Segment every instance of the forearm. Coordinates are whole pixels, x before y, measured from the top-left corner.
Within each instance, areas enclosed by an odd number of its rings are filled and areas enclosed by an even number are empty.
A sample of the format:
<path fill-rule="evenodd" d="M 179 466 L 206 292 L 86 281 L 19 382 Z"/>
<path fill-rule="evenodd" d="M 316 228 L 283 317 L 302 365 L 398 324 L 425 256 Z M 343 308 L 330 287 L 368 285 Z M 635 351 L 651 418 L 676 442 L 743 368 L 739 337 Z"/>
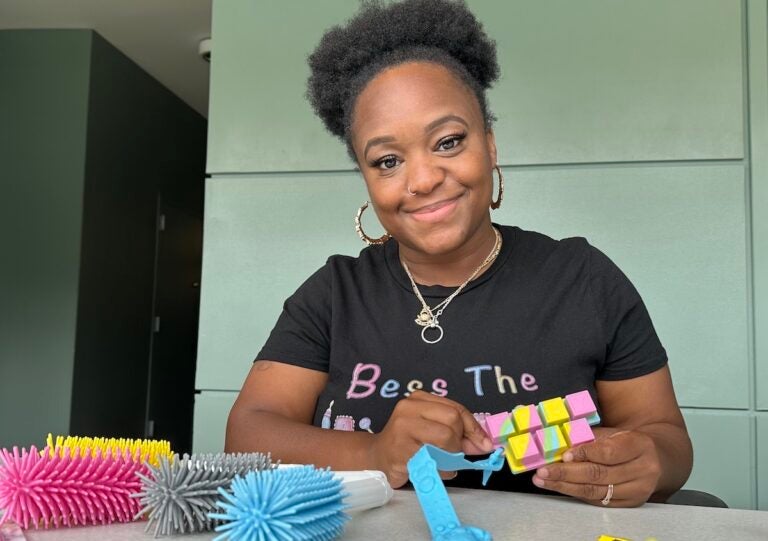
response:
<path fill-rule="evenodd" d="M 691 471 L 693 460 L 692 444 L 685 428 L 671 423 L 656 423 L 639 427 L 636 430 L 650 436 L 654 443 L 658 454 L 661 470 L 659 480 L 651 501 L 663 501 L 683 486 L 687 480 Z"/>
<path fill-rule="evenodd" d="M 286 463 L 314 464 L 319 467 L 329 466 L 336 470 L 350 470 L 375 469 L 371 463 L 369 450 L 373 435 L 365 432 L 351 432 L 323 429 L 290 419 L 275 413 L 263 411 L 244 410 L 233 410 L 228 422 L 225 448 L 226 452 L 270 452 L 273 459 Z"/>

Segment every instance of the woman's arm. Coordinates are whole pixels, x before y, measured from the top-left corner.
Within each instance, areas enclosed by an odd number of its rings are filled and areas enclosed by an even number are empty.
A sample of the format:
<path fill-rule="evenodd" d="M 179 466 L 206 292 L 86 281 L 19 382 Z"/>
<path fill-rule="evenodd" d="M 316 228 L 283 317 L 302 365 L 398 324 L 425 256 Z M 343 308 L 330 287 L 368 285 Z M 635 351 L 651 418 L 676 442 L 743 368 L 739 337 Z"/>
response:
<path fill-rule="evenodd" d="M 486 434 L 466 408 L 450 400 L 419 391 L 399 402 L 383 430 L 377 434 L 331 430 L 311 426 L 318 398 L 327 383 L 327 374 L 308 369 L 272 361 L 256 361 L 229 415 L 225 448 L 227 452 L 271 452 L 273 457 L 285 463 L 308 463 L 339 470 L 374 469 L 384 471 L 393 487 L 402 486 L 408 479 L 406 461 L 426 442 L 448 450 L 477 454 L 490 451 L 492 445 Z"/>
<path fill-rule="evenodd" d="M 610 505 L 625 507 L 641 505 L 650 499 L 663 501 L 686 482 L 692 467 L 692 449 L 683 418 L 676 400 L 668 366 L 653 373 L 633 379 L 618 381 L 598 381 L 596 385 L 605 429 L 597 429 L 598 438 L 595 442 L 578 447 L 566 453 L 563 464 L 552 464 L 538 470 L 533 482 L 539 486 L 573 496 L 593 504 L 598 504 L 607 496 L 609 483 L 615 485 Z"/>
<path fill-rule="evenodd" d="M 269 361 L 256 361 L 253 366 L 236 401 L 230 412 L 227 424 L 225 450 L 229 452 L 271 452 L 273 457 L 287 463 L 313 463 L 319 467 L 330 466 L 335 469 L 344 470 L 359 469 L 361 465 L 366 463 L 366 450 L 371 434 L 360 432 L 344 432 L 319 429 L 311 425 L 317 401 L 327 381 L 326 373 L 282 363 Z"/>
<path fill-rule="evenodd" d="M 657 484 L 654 490 L 652 499 L 663 501 L 685 484 L 691 472 L 693 461 L 693 451 L 684 420 L 676 399 L 668 365 L 660 370 L 642 377 L 620 381 L 598 381 L 596 385 L 598 394 L 598 399 L 604 412 L 603 419 L 604 425 L 622 430 L 634 431 L 645 434 L 651 438 L 658 454 L 660 470 Z"/>

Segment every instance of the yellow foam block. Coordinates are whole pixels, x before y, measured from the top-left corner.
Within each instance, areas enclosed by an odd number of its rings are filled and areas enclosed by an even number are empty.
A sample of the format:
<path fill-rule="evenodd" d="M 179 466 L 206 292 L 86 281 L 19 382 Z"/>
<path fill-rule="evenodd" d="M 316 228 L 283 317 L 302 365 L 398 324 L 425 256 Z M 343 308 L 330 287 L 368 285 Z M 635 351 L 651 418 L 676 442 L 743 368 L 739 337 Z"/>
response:
<path fill-rule="evenodd" d="M 533 431 L 539 428 L 543 425 L 538 412 L 534 405 L 526 405 L 524 406 L 516 406 L 512 412 L 512 416 L 517 432 L 522 432 Z"/>
<path fill-rule="evenodd" d="M 558 397 L 540 402 L 539 409 L 541 416 L 545 424 L 548 425 L 559 424 L 570 420 L 570 417 L 563 399 Z"/>

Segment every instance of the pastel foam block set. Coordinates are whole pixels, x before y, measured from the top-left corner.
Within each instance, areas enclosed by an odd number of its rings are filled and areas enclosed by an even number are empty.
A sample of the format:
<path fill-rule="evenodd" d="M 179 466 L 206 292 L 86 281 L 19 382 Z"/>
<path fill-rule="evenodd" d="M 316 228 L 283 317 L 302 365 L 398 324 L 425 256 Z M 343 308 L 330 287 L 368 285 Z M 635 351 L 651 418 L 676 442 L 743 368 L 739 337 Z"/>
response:
<path fill-rule="evenodd" d="M 560 461 L 565 451 L 578 445 L 594 441 L 595 437 L 591 428 L 601 421 L 590 393 L 586 390 L 564 396 L 550 399 L 534 404 L 517 406 L 511 411 L 486 416 L 484 422 L 486 431 L 496 446 L 504 448 L 506 457 L 512 473 L 517 474 L 537 468 L 549 463 Z"/>

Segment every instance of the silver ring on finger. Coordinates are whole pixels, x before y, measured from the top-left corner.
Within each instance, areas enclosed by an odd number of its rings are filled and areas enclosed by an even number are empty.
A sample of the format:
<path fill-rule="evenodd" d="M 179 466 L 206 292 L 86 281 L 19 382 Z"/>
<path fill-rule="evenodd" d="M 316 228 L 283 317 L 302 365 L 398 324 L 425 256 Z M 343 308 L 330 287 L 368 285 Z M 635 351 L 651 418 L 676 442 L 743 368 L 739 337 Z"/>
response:
<path fill-rule="evenodd" d="M 614 492 L 614 485 L 610 483 L 607 487 L 607 491 L 606 495 L 601 501 L 602 505 L 604 506 L 608 506 L 613 496 Z"/>

